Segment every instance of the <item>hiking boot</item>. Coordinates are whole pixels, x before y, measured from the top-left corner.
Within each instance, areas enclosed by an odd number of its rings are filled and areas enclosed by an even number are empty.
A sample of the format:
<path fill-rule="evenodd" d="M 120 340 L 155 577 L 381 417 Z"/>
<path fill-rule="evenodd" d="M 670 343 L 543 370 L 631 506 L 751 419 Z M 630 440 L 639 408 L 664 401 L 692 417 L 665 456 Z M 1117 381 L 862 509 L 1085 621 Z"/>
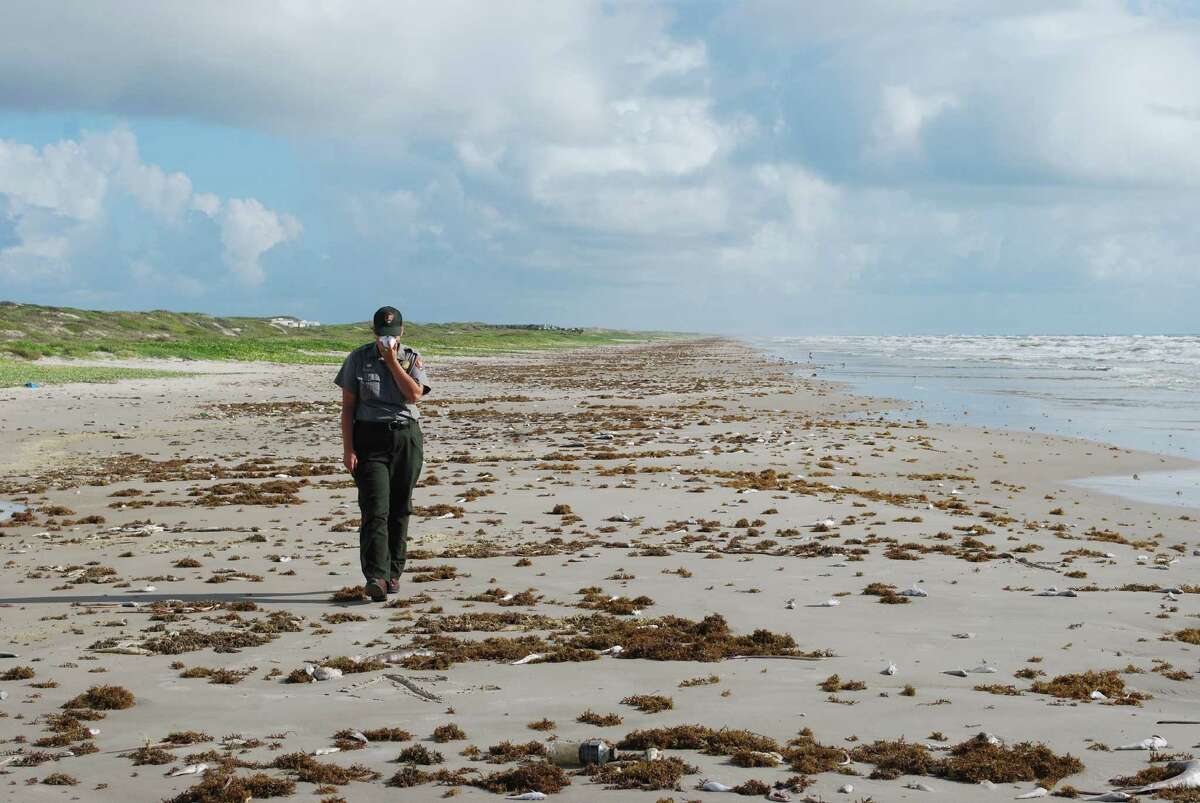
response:
<path fill-rule="evenodd" d="M 389 594 L 399 593 L 400 588 L 398 579 L 392 579 L 387 581 L 386 589 Z"/>
<path fill-rule="evenodd" d="M 368 580 L 364 586 L 363 591 L 372 601 L 379 602 L 385 601 L 387 596 L 387 583 L 383 580 Z"/>

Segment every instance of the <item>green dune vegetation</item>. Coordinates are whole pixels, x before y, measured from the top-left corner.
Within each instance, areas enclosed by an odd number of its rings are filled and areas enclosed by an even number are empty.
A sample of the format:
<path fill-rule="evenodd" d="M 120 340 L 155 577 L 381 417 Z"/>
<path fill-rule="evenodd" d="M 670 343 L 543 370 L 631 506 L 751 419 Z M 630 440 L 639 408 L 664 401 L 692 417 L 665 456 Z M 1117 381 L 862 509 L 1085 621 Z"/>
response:
<path fill-rule="evenodd" d="M 86 365 L 41 364 L 24 360 L 13 360 L 0 358 L 0 387 L 9 387 L 32 383 L 40 385 L 79 382 L 93 383 L 112 382 L 122 379 L 138 379 L 186 376 L 186 372 L 164 370 Z"/>
<path fill-rule="evenodd" d="M 301 326 L 295 318 L 216 317 L 205 314 L 163 311 L 121 312 L 83 310 L 0 301 L 0 387 L 35 382 L 109 381 L 169 375 L 173 372 L 134 368 L 30 363 L 43 357 L 87 359 L 108 358 L 175 358 L 187 360 L 263 361 L 285 363 L 337 364 L 349 350 L 371 339 L 369 322 Z M 652 340 L 677 336 L 662 332 L 635 332 L 594 328 L 562 328 L 539 325 L 502 325 L 478 323 L 408 323 L 404 342 L 428 355 L 469 354 L 554 349 Z"/>

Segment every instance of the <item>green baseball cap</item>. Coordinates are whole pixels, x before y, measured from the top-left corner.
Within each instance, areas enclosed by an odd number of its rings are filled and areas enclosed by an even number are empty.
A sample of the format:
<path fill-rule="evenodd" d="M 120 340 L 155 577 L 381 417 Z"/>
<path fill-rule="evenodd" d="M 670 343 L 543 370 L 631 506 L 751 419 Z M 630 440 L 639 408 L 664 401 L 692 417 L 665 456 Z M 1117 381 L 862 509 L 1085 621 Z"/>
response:
<path fill-rule="evenodd" d="M 404 320 L 399 310 L 391 306 L 385 306 L 378 309 L 373 315 L 373 330 L 376 335 L 383 336 L 400 336 Z"/>

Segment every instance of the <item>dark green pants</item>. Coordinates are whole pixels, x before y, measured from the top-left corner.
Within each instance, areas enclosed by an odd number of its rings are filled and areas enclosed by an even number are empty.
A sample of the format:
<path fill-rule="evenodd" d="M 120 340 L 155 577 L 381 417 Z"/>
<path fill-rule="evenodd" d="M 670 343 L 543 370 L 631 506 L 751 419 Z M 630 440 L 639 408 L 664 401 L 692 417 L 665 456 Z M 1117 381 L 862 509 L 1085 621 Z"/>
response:
<path fill-rule="evenodd" d="M 355 474 L 361 518 L 360 535 L 360 555 L 363 574 L 366 580 L 399 580 L 405 565 L 408 526 L 412 508 L 412 493 L 420 474 L 423 456 L 422 434 L 416 421 L 392 430 L 385 425 L 355 422 L 352 446 L 358 459 Z"/>

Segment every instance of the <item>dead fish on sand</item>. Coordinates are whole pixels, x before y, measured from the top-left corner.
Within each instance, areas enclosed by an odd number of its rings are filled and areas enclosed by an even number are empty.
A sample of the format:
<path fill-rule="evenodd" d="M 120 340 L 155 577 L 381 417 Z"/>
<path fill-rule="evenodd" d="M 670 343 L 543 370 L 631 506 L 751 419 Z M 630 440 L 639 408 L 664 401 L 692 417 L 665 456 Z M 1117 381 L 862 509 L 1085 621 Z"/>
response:
<path fill-rule="evenodd" d="M 194 775 L 203 774 L 208 768 L 207 763 L 199 763 L 187 766 L 169 773 L 169 777 L 176 777 L 188 775 Z"/>
<path fill-rule="evenodd" d="M 969 670 L 961 668 L 943 671 L 943 674 L 966 678 L 970 673 L 981 674 L 992 674 L 998 672 L 997 668 L 984 663 Z"/>
<path fill-rule="evenodd" d="M 1174 761 L 1167 764 L 1167 769 L 1175 771 L 1175 775 L 1161 781 L 1138 788 L 1128 790 L 1128 793 L 1135 795 L 1148 793 L 1166 789 L 1200 788 L 1200 760 L 1194 759 L 1186 761 Z"/>
<path fill-rule="evenodd" d="M 1034 593 L 1035 596 L 1052 597 L 1076 597 L 1078 596 L 1076 592 L 1070 589 L 1062 590 L 1057 589 L 1057 587 L 1052 586 L 1042 591 Z"/>
<path fill-rule="evenodd" d="M 1028 792 L 1017 796 L 1015 799 L 1032 799 L 1046 797 L 1049 795 L 1049 790 L 1039 786 Z"/>
<path fill-rule="evenodd" d="M 702 791 L 719 792 L 731 792 L 734 787 L 715 781 L 706 779 L 702 779 L 700 783 L 695 788 Z"/>
<path fill-rule="evenodd" d="M 1135 743 L 1118 746 L 1114 750 L 1158 750 L 1170 747 L 1167 740 L 1159 735 L 1151 735 L 1153 736 Z"/>

